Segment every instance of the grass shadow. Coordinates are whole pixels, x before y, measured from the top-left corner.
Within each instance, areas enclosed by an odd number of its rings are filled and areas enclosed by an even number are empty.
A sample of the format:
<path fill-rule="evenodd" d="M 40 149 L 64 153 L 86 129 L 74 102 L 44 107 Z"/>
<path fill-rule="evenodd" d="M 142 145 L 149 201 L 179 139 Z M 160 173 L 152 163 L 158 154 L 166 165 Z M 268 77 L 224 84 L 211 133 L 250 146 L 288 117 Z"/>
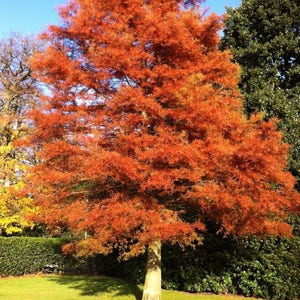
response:
<path fill-rule="evenodd" d="M 142 298 L 143 292 L 144 291 L 135 284 L 131 282 L 127 282 L 128 285 L 134 295 L 136 299 L 137 300 L 141 300 Z"/>
<path fill-rule="evenodd" d="M 94 296 L 99 295 L 106 293 L 110 294 L 113 297 L 135 295 L 136 300 L 140 300 L 142 293 L 140 289 L 136 286 L 121 279 L 103 276 L 83 275 L 61 275 L 57 276 L 52 276 L 47 279 L 58 284 L 67 286 L 70 288 L 79 290 L 81 296 Z"/>

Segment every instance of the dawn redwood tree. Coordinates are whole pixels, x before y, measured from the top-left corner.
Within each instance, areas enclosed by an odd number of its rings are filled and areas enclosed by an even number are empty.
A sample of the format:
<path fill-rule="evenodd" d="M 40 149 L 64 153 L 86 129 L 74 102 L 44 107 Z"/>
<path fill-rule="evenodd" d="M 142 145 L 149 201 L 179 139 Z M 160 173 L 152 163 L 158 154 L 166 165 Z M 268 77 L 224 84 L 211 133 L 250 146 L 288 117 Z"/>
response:
<path fill-rule="evenodd" d="M 231 62 L 231 53 L 218 51 L 218 31 L 221 27 L 221 18 L 215 15 L 203 16 L 199 1 L 159 0 L 144 1 L 138 0 L 74 0 L 60 10 L 63 25 L 50 27 L 42 36 L 48 44 L 46 51 L 34 56 L 32 63 L 37 78 L 49 87 L 47 95 L 41 99 L 42 107 L 31 112 L 35 127 L 28 143 L 37 148 L 39 164 L 32 169 L 28 185 L 40 208 L 37 220 L 44 222 L 51 228 L 67 227 L 84 239 L 65 248 L 66 252 L 74 250 L 81 254 L 118 252 L 122 259 L 148 251 L 147 271 L 143 299 L 160 299 L 161 269 L 160 245 L 164 242 L 192 245 L 201 242 L 201 233 L 209 221 L 217 225 L 220 233 L 227 235 L 269 234 L 290 235 L 292 230 L 285 222 L 288 213 L 299 209 L 299 195 L 293 190 L 294 179 L 285 169 L 288 146 L 282 143 L 280 132 L 276 131 L 275 121 L 264 122 L 259 114 L 248 119 L 242 114 L 242 104 L 238 90 L 239 68 Z"/>

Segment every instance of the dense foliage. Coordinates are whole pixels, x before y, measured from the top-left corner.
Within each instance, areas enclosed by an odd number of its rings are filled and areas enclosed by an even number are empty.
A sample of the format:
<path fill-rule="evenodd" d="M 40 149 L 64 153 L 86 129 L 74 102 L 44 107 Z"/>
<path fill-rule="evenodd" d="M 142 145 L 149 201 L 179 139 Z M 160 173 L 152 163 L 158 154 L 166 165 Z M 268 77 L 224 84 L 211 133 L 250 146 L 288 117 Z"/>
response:
<path fill-rule="evenodd" d="M 284 0 L 280 1 L 268 0 L 243 0 L 240 6 L 234 9 L 230 7 L 227 11 L 228 15 L 225 24 L 224 36 L 222 42 L 222 49 L 230 48 L 234 56 L 234 61 L 241 65 L 242 69 L 240 88 L 245 98 L 245 111 L 249 114 L 256 112 L 263 112 L 266 119 L 276 116 L 280 119 L 279 127 L 284 133 L 284 138 L 291 146 L 289 165 L 291 172 L 300 179 L 300 124 L 299 120 L 300 106 L 300 10 L 300 4 L 298 0 Z"/>
<path fill-rule="evenodd" d="M 207 232 L 203 245 L 192 249 L 187 249 L 183 252 L 179 247 L 164 245 L 162 249 L 163 260 L 162 264 L 163 288 L 192 292 L 230 293 L 266 299 L 286 300 L 298 299 L 300 295 L 300 236 L 291 239 L 270 237 L 263 240 L 253 237 L 234 239 L 221 237 Z M 112 272 L 107 274 L 114 276 L 123 276 L 137 283 L 142 283 L 145 273 L 144 267 L 146 256 L 141 256 L 116 266 L 112 259 Z"/>
<path fill-rule="evenodd" d="M 61 267 L 63 264 L 63 257 L 61 253 L 61 242 L 59 239 L 45 238 L 21 237 L 0 237 L 0 276 L 16 276 L 41 272 L 43 267 L 48 264 L 57 264 Z"/>
<path fill-rule="evenodd" d="M 46 52 L 34 57 L 32 64 L 39 79 L 49 85 L 51 92 L 42 99 L 42 107 L 32 113 L 36 127 L 29 142 L 39 149 L 39 165 L 33 168 L 30 180 L 32 191 L 41 207 L 40 219 L 51 225 L 66 225 L 79 232 L 87 231 L 90 237 L 82 242 L 82 251 L 108 252 L 119 246 L 125 256 L 143 252 L 146 246 L 157 240 L 190 243 L 196 239 L 195 229 L 202 230 L 208 220 L 213 220 L 222 232 L 234 234 L 258 233 L 289 234 L 290 228 L 284 223 L 287 211 L 298 208 L 299 196 L 293 190 L 294 181 L 290 174 L 284 171 L 287 147 L 281 142 L 281 134 L 275 130 L 274 122 L 263 122 L 259 115 L 247 120 L 241 113 L 242 106 L 237 89 L 238 67 L 232 63 L 230 53 L 218 51 L 220 20 L 215 14 L 203 19 L 195 7 L 175 1 L 127 2 L 120 1 L 106 2 L 78 0 L 60 10 L 64 23 L 62 27 L 53 26 L 43 35 L 49 44 Z M 177 30 L 181 39 L 171 34 Z"/>
<path fill-rule="evenodd" d="M 246 296 L 253 296 L 265 299 L 297 299 L 300 295 L 300 261 L 299 256 L 300 238 L 298 237 L 292 239 L 268 238 L 264 240 L 260 240 L 256 238 L 246 238 L 235 240 L 227 239 L 223 239 L 214 235 L 207 235 L 204 245 L 194 250 L 189 250 L 182 254 L 179 248 L 177 252 L 170 248 L 164 256 L 163 267 L 163 272 L 164 278 L 163 285 L 167 288 L 175 289 L 193 292 L 205 292 L 242 294 Z"/>

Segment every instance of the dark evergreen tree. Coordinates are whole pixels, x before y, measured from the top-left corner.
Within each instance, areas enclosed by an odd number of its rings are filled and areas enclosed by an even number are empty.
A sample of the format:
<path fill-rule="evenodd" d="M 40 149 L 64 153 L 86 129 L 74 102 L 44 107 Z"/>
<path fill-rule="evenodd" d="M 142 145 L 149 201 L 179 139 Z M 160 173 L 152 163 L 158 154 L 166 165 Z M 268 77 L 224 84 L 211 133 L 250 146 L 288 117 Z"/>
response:
<path fill-rule="evenodd" d="M 248 115 L 254 112 L 263 112 L 266 119 L 277 116 L 280 120 L 279 127 L 284 133 L 285 141 L 291 144 L 289 165 L 290 171 L 298 178 L 298 191 L 300 187 L 300 120 L 299 116 L 300 110 L 300 0 L 243 0 L 239 8 L 227 8 L 228 17 L 225 23 L 225 28 L 221 46 L 222 49 L 228 48 L 232 50 L 235 61 L 242 66 L 242 74 L 240 88 L 245 97 L 245 110 Z"/>

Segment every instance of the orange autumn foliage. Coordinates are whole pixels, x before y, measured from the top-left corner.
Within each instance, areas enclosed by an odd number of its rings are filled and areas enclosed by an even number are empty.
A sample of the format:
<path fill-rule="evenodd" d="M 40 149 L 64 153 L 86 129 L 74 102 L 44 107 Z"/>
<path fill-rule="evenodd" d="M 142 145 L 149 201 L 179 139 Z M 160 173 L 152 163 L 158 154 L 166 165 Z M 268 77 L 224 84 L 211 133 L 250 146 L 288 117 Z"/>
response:
<path fill-rule="evenodd" d="M 203 231 L 207 222 L 214 222 L 223 234 L 271 234 L 290 235 L 291 229 L 285 222 L 288 213 L 299 210 L 299 196 L 294 190 L 294 178 L 285 170 L 288 147 L 282 143 L 281 133 L 277 131 L 275 121 L 264 122 L 261 116 L 254 116 L 248 120 L 242 113 L 241 96 L 238 91 L 239 68 L 231 62 L 231 53 L 218 51 L 219 31 L 223 19 L 215 15 L 204 16 L 197 1 L 127 0 L 73 0 L 59 11 L 63 21 L 62 26 L 51 26 L 41 37 L 49 42 L 46 51 L 35 56 L 31 61 L 36 77 L 49 86 L 49 92 L 41 101 L 41 107 L 31 113 L 36 126 L 28 143 L 38 149 L 39 164 L 31 170 L 29 186 L 40 208 L 37 220 L 47 223 L 49 227 L 66 226 L 77 233 L 88 232 L 89 237 L 77 245 L 78 251 L 84 253 L 101 252 L 108 253 L 118 246 L 123 256 L 135 255 L 144 251 L 146 245 L 158 240 L 190 244 L 200 239 L 199 232 Z"/>

